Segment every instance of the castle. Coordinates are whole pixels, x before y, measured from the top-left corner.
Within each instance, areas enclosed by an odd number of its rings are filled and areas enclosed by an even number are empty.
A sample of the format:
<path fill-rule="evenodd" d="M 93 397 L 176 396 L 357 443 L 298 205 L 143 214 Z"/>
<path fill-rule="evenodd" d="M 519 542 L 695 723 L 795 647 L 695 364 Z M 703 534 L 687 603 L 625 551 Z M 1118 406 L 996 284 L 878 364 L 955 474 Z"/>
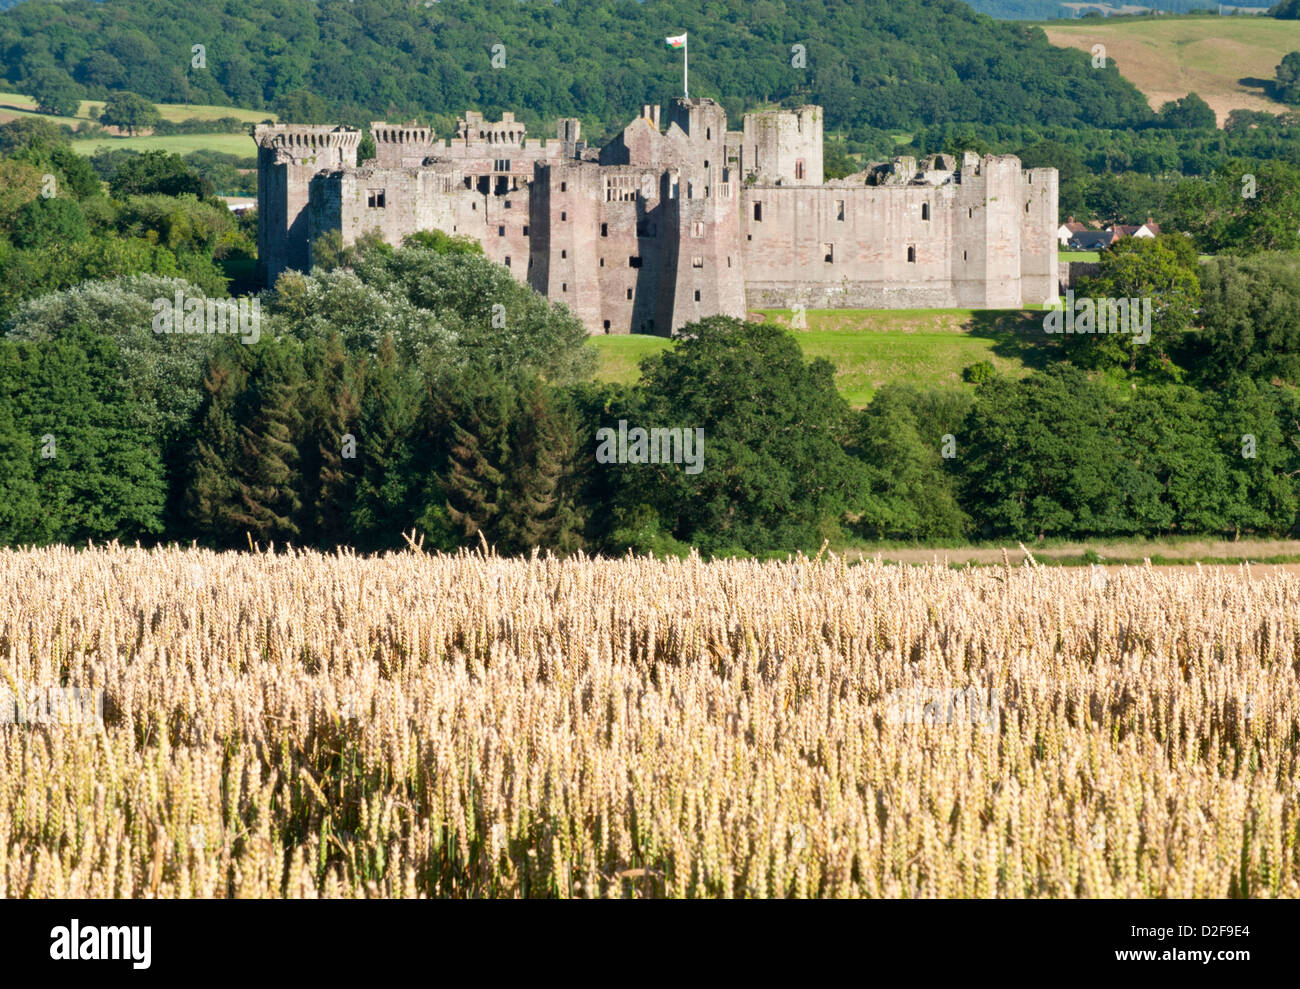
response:
<path fill-rule="evenodd" d="M 525 138 L 525 126 L 508 113 L 494 123 L 471 111 L 458 121 L 456 137 L 439 141 L 430 127 L 372 123 L 376 159 L 357 165 L 360 131 L 340 126 L 259 125 L 253 134 L 258 145 L 259 254 L 268 285 L 286 268 L 309 269 L 311 243 L 324 232 L 339 231 L 346 246 L 372 230 L 392 244 L 421 229 L 470 236 L 482 244 L 485 254 L 549 299 L 563 303 L 594 333 L 655 333 L 663 335 L 710 314 L 742 316 L 753 308 L 1034 308 L 1057 297 L 1058 176 L 1055 168 L 1024 169 L 1014 156 L 902 157 L 841 180 L 823 181 L 823 111 L 817 106 L 744 115 L 742 130 L 729 132 L 724 110 L 714 99 L 674 99 L 662 126 L 659 107 L 650 105 L 606 147 L 587 148 L 577 119 L 560 119 L 553 141 Z"/>

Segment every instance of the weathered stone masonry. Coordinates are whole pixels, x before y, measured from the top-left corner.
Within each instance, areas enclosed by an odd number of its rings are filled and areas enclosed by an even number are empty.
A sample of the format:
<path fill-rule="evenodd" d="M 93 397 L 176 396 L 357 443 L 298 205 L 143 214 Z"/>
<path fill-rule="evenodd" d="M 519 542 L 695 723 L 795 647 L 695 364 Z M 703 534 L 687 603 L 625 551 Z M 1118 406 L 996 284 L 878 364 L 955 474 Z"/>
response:
<path fill-rule="evenodd" d="M 805 306 L 809 308 L 1034 307 L 1057 297 L 1057 171 L 1023 168 L 1013 156 L 899 158 L 846 179 L 823 182 L 821 107 L 745 115 L 742 131 L 729 132 L 722 106 L 707 98 L 675 99 L 661 128 L 660 108 L 651 106 L 600 151 L 585 146 L 577 119 L 559 120 L 555 140 L 526 139 L 524 125 L 508 114 L 495 123 L 468 112 L 449 141 L 436 140 L 430 127 L 372 124 L 377 158 L 357 167 L 358 130 L 271 124 L 255 129 L 259 152 L 259 250 L 268 282 L 288 268 L 307 269 L 312 241 L 325 231 L 338 230 L 346 246 L 372 230 L 393 244 L 419 229 L 469 235 L 519 280 L 570 308 L 592 333 L 666 333 L 713 313 L 742 316 L 751 308 Z"/>

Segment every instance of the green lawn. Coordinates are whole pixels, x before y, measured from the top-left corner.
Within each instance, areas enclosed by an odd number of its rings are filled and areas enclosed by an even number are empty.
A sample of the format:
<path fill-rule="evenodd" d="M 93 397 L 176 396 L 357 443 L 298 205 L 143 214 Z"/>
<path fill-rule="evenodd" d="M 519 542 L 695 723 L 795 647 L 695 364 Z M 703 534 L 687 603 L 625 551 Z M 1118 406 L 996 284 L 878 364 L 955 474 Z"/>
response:
<path fill-rule="evenodd" d="M 623 335 L 595 335 L 591 339 L 599 354 L 597 378 L 604 382 L 631 384 L 640 379 L 639 362 L 642 358 L 661 352 L 671 346 L 671 341 L 664 337 L 635 334 Z"/>
<path fill-rule="evenodd" d="M 954 310 L 824 310 L 807 312 L 808 329 L 793 331 L 808 358 L 824 357 L 836 366 L 836 387 L 853 407 L 866 407 L 877 389 L 886 382 L 899 381 L 923 386 L 962 387 L 962 368 L 985 359 L 992 362 L 999 372 L 1020 377 L 1046 362 L 1055 344 L 1041 333 L 1038 315 L 1012 311 Z M 638 360 L 672 345 L 666 338 L 635 335 L 592 337 L 601 357 L 596 377 L 604 381 L 632 383 L 639 379 Z M 791 315 L 789 310 L 763 310 L 763 318 L 789 326 Z"/>
<path fill-rule="evenodd" d="M 234 154 L 244 157 L 255 157 L 257 152 L 255 142 L 246 134 L 186 134 L 166 136 L 108 137 L 73 140 L 72 147 L 77 153 L 88 156 L 102 149 L 122 149 L 140 151 L 162 150 L 183 155 L 199 150 L 209 150 Z"/>
<path fill-rule="evenodd" d="M 1058 260 L 1062 262 L 1098 262 L 1100 259 L 1100 252 L 1096 251 L 1074 251 L 1060 250 L 1058 253 Z"/>

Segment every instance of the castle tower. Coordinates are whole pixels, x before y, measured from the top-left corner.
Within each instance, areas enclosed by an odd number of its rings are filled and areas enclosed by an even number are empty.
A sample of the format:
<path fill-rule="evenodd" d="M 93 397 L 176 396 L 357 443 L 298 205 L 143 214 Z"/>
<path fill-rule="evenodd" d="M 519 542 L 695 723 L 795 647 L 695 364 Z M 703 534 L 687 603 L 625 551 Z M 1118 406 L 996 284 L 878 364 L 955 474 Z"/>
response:
<path fill-rule="evenodd" d="M 435 153 L 435 136 L 433 128 L 416 124 L 394 125 L 383 122 L 371 122 L 370 131 L 376 147 L 376 161 L 380 167 L 419 167 L 427 157 Z"/>
<path fill-rule="evenodd" d="M 685 173 L 683 180 L 707 189 L 727 181 L 729 177 L 726 172 L 726 146 L 727 124 L 725 111 L 720 104 L 710 98 L 676 98 L 669 107 L 668 128 L 675 124 L 688 136 L 690 151 L 689 160 L 683 163 Z"/>
<path fill-rule="evenodd" d="M 743 176 L 755 175 L 760 183 L 767 184 L 820 186 L 823 182 L 823 116 L 822 107 L 807 105 L 792 111 L 778 111 L 746 114 L 743 120 L 743 145 L 739 170 Z"/>
<path fill-rule="evenodd" d="M 322 172 L 355 167 L 361 132 L 355 128 L 306 125 L 276 124 L 256 126 L 253 135 L 258 147 L 258 241 L 259 263 L 265 283 L 270 286 L 287 267 L 305 271 L 309 265 L 308 205 L 312 178 Z"/>

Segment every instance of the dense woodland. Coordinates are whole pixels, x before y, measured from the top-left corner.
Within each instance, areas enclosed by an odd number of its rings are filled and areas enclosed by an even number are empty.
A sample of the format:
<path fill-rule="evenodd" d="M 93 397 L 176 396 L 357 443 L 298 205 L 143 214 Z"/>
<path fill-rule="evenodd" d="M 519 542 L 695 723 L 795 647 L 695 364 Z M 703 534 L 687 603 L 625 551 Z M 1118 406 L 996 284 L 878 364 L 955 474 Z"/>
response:
<path fill-rule="evenodd" d="M 977 119 L 995 125 L 1034 123 L 1136 125 L 1151 116 L 1144 100 L 1114 69 L 1094 71 L 1084 53 L 1051 47 L 1040 30 L 991 21 L 957 0 L 718 0 L 567 0 L 519 3 L 514 0 L 444 0 L 434 3 L 381 0 L 224 0 L 199 4 L 186 0 L 77 0 L 65 3 L 30 0 L 0 17 L 0 43 L 5 81 L 20 88 L 44 77 L 77 87 L 84 98 L 105 98 L 115 90 L 130 89 L 153 101 L 295 109 L 294 115 L 364 124 L 382 114 L 394 120 L 420 116 L 446 126 L 463 108 L 516 111 L 537 133 L 559 116 L 580 116 L 594 138 L 621 128 L 645 101 L 666 103 L 681 92 L 681 56 L 664 47 L 665 34 L 690 32 L 692 93 L 720 99 L 733 117 L 762 104 L 816 102 L 826 107 L 830 127 L 897 129 Z M 191 67 L 194 44 L 205 45 L 206 69 Z M 807 68 L 792 67 L 794 44 L 806 46 Z M 493 67 L 493 46 L 504 45 L 505 66 Z"/>

